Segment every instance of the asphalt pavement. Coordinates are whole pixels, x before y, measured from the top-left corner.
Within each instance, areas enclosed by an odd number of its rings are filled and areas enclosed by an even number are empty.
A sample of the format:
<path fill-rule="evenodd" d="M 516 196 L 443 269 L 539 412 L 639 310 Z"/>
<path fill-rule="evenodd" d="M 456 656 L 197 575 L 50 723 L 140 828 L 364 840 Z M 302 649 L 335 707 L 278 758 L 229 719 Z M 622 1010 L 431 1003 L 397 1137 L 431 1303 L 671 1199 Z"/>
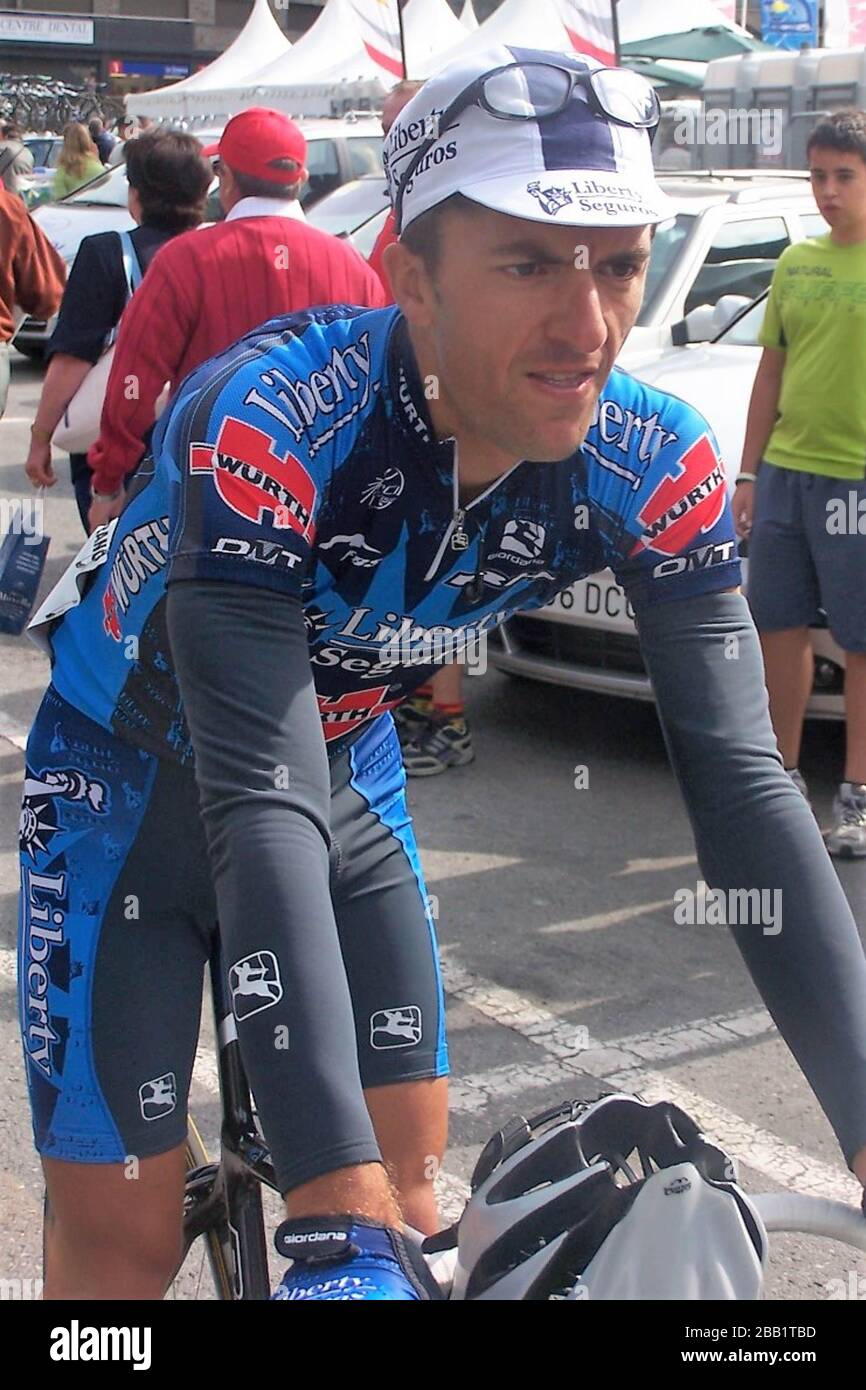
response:
<path fill-rule="evenodd" d="M 435 896 L 448 1002 L 453 1081 L 450 1147 L 440 1179 L 443 1215 L 457 1215 L 477 1152 L 493 1130 L 515 1113 L 531 1114 L 567 1097 L 589 1097 L 611 1086 L 676 1100 L 739 1160 L 742 1183 L 749 1191 L 799 1190 L 855 1201 L 858 1192 L 813 1095 L 768 1017 L 724 926 L 676 924 L 673 896 L 700 879 L 690 831 L 652 707 L 517 681 L 491 671 L 466 683 L 477 758 L 470 766 L 411 783 L 410 796 L 429 892 Z M 41 1171 L 32 1145 L 16 1016 L 14 982 L 17 876 L 15 837 L 24 738 L 49 674 L 46 660 L 24 639 L 0 638 L 0 1075 L 5 1100 L 0 1145 L 0 1279 L 37 1280 L 40 1274 Z M 772 1244 L 767 1296 L 792 1300 L 866 1296 L 866 1258 L 834 1244 L 785 1235 Z M 40 370 L 15 354 L 10 402 L 0 429 L 0 501 L 30 494 L 22 466 L 41 379 Z M 42 593 L 56 580 L 83 540 L 63 455 L 55 460 L 61 480 L 46 500 L 45 521 L 51 542 Z M 821 822 L 826 824 L 845 746 L 839 726 L 814 724 L 808 727 L 802 763 Z M 206 1011 L 190 1106 L 212 1145 L 219 1125 L 212 1027 Z M 861 930 L 866 922 L 865 862 L 840 866 L 840 875 Z M 181 1284 L 182 1297 L 196 1292 L 192 1278 Z"/>

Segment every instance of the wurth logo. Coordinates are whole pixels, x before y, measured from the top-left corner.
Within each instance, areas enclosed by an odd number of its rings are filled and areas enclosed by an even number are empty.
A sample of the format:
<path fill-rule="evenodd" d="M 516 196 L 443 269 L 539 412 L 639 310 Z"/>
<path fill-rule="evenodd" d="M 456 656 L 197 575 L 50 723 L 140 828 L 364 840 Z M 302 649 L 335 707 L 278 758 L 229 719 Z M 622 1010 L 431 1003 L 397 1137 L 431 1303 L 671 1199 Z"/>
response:
<path fill-rule="evenodd" d="M 676 477 L 666 476 L 658 485 L 637 515 L 644 531 L 629 553 L 632 558 L 646 550 L 670 556 L 677 555 L 699 536 L 712 530 L 722 516 L 726 498 L 725 471 L 707 435 L 702 435 L 673 466 L 677 469 Z"/>
<path fill-rule="evenodd" d="M 291 529 L 308 541 L 312 541 L 315 529 L 312 518 L 316 497 L 316 490 L 312 478 L 297 458 L 288 452 L 281 456 L 275 452 L 275 440 L 264 432 L 240 420 L 228 416 L 223 422 L 215 445 L 191 444 L 189 465 L 191 474 L 211 473 L 218 495 L 237 514 L 256 524 L 261 524 L 266 513 L 272 514 L 274 526 Z"/>
<path fill-rule="evenodd" d="M 390 686 L 381 686 L 366 691 L 352 692 L 333 699 L 319 694 L 317 698 L 325 740 L 329 741 L 344 735 L 362 722 L 375 717 L 398 704 L 400 699 L 384 700 Z"/>
<path fill-rule="evenodd" d="M 136 528 L 121 540 L 103 596 L 103 625 L 105 632 L 119 642 L 122 636 L 120 617 L 127 612 L 131 602 L 152 576 L 158 573 L 167 564 L 169 532 L 169 516 L 149 520 Z"/>

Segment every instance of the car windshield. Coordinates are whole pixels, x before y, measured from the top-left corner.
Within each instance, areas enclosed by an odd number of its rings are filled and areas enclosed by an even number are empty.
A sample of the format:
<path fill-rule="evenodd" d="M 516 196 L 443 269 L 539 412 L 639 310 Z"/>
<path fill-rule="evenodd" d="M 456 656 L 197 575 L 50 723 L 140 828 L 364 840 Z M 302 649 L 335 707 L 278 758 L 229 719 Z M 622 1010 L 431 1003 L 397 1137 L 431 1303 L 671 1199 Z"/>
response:
<path fill-rule="evenodd" d="M 696 220 L 694 215 L 679 214 L 672 219 L 659 225 L 654 237 L 641 310 L 636 321 L 638 326 L 650 322 L 656 300 L 664 293 L 671 270 L 680 254 Z"/>
<path fill-rule="evenodd" d="M 749 308 L 720 334 L 714 341 L 725 346 L 759 346 L 758 338 L 763 322 L 766 310 L 767 296 L 763 296 L 757 300 Z"/>
<path fill-rule="evenodd" d="M 383 227 L 390 208 L 390 202 L 365 221 L 352 235 L 351 240 L 354 247 L 364 259 L 368 259 L 372 253 L 377 239 Z"/>
<path fill-rule="evenodd" d="M 387 189 L 385 179 L 371 176 L 346 183 L 319 201 L 308 213 L 308 219 L 313 226 L 337 236 L 352 233 L 370 218 L 387 206 Z"/>

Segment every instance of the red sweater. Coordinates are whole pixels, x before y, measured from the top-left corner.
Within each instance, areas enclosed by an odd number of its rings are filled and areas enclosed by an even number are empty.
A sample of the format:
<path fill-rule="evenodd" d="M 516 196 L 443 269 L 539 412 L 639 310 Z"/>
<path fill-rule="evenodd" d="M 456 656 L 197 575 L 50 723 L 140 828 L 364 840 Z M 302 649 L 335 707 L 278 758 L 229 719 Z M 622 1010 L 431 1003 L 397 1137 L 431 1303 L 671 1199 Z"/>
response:
<path fill-rule="evenodd" d="M 388 277 L 383 264 L 383 253 L 386 248 L 398 240 L 395 230 L 395 221 L 393 209 L 388 214 L 369 257 L 368 263 L 378 276 L 388 297 L 388 303 L 393 302 L 393 295 Z"/>
<path fill-rule="evenodd" d="M 39 227 L 29 216 L 22 199 L 7 192 L 0 181 L 0 343 L 8 343 L 14 331 L 13 310 L 16 305 L 34 317 L 48 319 L 58 309 L 62 297 L 65 278 L 65 264 Z"/>
<path fill-rule="evenodd" d="M 387 303 L 377 277 L 351 246 L 294 218 L 259 216 L 228 221 L 178 236 L 164 246 L 152 260 L 142 284 L 123 314 L 102 414 L 100 437 L 88 453 L 95 492 L 113 493 L 142 456 L 144 434 L 153 423 L 155 404 L 168 380 L 173 390 L 190 371 L 266 320 L 317 305 L 343 302 L 374 308 Z"/>

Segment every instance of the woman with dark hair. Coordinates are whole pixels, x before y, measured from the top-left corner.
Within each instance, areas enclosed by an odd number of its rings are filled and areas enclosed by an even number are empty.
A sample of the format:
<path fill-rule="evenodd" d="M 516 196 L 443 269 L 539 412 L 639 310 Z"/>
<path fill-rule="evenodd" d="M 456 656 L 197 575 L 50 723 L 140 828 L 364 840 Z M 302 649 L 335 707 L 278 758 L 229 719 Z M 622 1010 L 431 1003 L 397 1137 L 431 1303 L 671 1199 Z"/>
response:
<path fill-rule="evenodd" d="M 63 130 L 64 145 L 57 166 L 52 186 L 53 198 L 58 199 L 64 197 L 103 172 L 103 165 L 96 146 L 86 126 L 77 122 L 69 122 Z"/>
<path fill-rule="evenodd" d="M 31 431 L 31 446 L 24 469 L 34 484 L 52 487 L 57 480 L 51 462 L 51 438 L 68 405 L 87 373 L 103 353 L 107 338 L 117 325 L 130 294 L 121 238 L 115 231 L 89 236 L 82 241 L 69 276 L 57 324 L 49 346 L 50 359 L 37 412 Z M 195 137 L 172 131 L 152 131 L 128 143 L 126 167 L 129 186 L 128 208 L 137 225 L 130 235 L 132 250 L 142 274 L 160 247 L 172 237 L 201 224 L 212 172 Z M 91 499 L 91 474 L 85 454 L 70 455 L 71 477 L 85 531 Z"/>

